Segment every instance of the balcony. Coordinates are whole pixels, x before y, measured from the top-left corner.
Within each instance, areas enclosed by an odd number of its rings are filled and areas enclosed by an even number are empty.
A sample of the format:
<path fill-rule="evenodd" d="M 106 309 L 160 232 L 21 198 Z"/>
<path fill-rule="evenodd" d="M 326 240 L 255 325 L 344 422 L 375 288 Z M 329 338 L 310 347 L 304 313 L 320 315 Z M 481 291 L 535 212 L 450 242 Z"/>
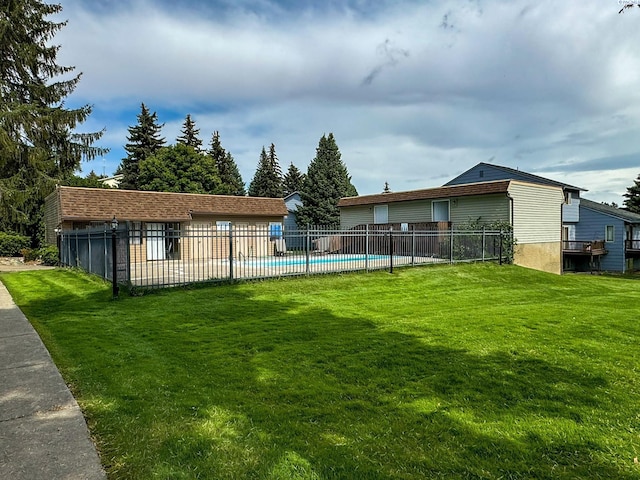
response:
<path fill-rule="evenodd" d="M 563 240 L 563 254 L 568 255 L 573 255 L 596 256 L 604 255 L 608 252 L 605 248 L 605 241 L 603 240 L 584 241 L 572 240 Z"/>
<path fill-rule="evenodd" d="M 631 254 L 633 256 L 640 256 L 640 239 L 637 239 L 633 240 L 625 240 L 625 251 L 627 254 Z"/>

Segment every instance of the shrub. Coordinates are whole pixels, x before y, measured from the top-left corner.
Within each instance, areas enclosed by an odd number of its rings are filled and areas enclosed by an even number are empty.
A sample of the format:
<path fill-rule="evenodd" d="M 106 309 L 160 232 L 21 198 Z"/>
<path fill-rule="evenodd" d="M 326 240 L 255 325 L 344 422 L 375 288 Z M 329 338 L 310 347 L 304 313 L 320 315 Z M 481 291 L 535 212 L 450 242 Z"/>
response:
<path fill-rule="evenodd" d="M 50 246 L 43 247 L 38 250 L 39 254 L 38 256 L 44 265 L 58 265 L 59 255 L 58 248 L 52 245 L 48 245 Z"/>
<path fill-rule="evenodd" d="M 30 245 L 30 238 L 25 236 L 4 232 L 0 232 L 0 256 L 19 256 L 22 249 L 27 249 Z"/>

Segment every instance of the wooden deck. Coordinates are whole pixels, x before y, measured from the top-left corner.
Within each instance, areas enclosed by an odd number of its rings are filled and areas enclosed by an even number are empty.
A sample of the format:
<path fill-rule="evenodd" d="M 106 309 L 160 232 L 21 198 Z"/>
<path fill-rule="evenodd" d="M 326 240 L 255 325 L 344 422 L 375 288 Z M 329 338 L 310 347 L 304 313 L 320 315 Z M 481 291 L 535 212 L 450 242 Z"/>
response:
<path fill-rule="evenodd" d="M 605 248 L 605 244 L 604 240 L 588 241 L 565 240 L 563 243 L 563 254 L 567 255 L 588 256 L 599 256 L 604 255 L 608 252 Z"/>

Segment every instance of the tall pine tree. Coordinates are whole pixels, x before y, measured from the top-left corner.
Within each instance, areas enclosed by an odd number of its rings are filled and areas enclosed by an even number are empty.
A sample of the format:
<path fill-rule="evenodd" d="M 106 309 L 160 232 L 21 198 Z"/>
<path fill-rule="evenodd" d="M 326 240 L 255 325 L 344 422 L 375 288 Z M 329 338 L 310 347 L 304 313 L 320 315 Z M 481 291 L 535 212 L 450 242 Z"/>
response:
<path fill-rule="evenodd" d="M 122 161 L 119 167 L 119 172 L 123 174 L 123 178 L 120 184 L 120 189 L 128 189 L 135 190 L 139 189 L 138 179 L 139 171 L 139 162 L 154 154 L 165 145 L 166 141 L 160 134 L 163 125 L 158 125 L 156 111 L 152 115 L 144 103 L 141 103 L 141 112 L 137 116 L 138 124 L 129 128 L 128 143 L 124 146 L 128 154 Z"/>
<path fill-rule="evenodd" d="M 183 127 L 181 131 L 181 136 L 177 136 L 176 142 L 193 148 L 197 151 L 200 151 L 202 144 L 202 140 L 198 137 L 200 130 L 196 128 L 195 121 L 193 121 L 190 114 L 187 114 L 186 118 L 183 124 Z"/>
<path fill-rule="evenodd" d="M 283 194 L 285 197 L 295 192 L 299 192 L 302 188 L 305 176 L 293 163 L 291 163 L 283 179 Z"/>
<path fill-rule="evenodd" d="M 221 182 L 216 194 L 242 196 L 246 195 L 246 192 L 243 180 L 233 157 L 230 152 L 226 152 L 222 146 L 220 140 L 219 132 L 215 131 L 212 136 L 208 155 L 214 160 Z"/>
<path fill-rule="evenodd" d="M 332 133 L 327 136 L 323 135 L 316 150 L 316 157 L 311 161 L 301 192 L 302 206 L 298 207 L 296 221 L 301 228 L 307 225 L 322 226 L 337 226 L 340 220 L 338 205 L 340 198 L 348 196 L 357 196 L 357 191 L 351 183 L 351 178 L 344 163 L 341 159 L 341 155 Z"/>
<path fill-rule="evenodd" d="M 283 198 L 283 184 L 281 171 L 275 151 L 275 145 L 272 143 L 270 147 L 269 154 L 267 154 L 263 146 L 256 172 L 249 188 L 249 196 L 260 197 Z"/>
<path fill-rule="evenodd" d="M 626 209 L 632 212 L 636 213 L 640 213 L 640 175 L 636 178 L 638 179 L 634 180 L 634 185 L 627 187 L 627 192 L 623 195 L 625 199 L 623 203 Z"/>
<path fill-rule="evenodd" d="M 83 158 L 90 160 L 104 154 L 107 150 L 91 146 L 104 133 L 76 133 L 75 129 L 91 115 L 91 106 L 87 105 L 74 109 L 65 108 L 64 99 L 73 92 L 79 82 L 81 74 L 70 77 L 75 68 L 58 65 L 56 57 L 60 47 L 51 43 L 55 35 L 65 26 L 67 22 L 52 22 L 47 17 L 60 14 L 62 7 L 56 4 L 48 4 L 38 0 L 4 0 L 0 5 L 0 230 L 13 231 L 30 236 L 35 247 L 42 236 L 42 208 L 45 198 L 63 178 L 67 178 L 77 170 Z"/>

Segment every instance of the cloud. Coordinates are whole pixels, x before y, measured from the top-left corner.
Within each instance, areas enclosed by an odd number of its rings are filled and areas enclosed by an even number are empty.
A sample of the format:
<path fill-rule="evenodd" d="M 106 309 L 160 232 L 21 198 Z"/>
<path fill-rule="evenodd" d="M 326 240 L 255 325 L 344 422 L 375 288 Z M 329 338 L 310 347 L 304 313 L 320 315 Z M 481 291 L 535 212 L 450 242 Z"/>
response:
<path fill-rule="evenodd" d="M 141 101 L 158 112 L 168 141 L 174 140 L 187 113 L 193 116 L 206 144 L 213 130 L 220 130 L 223 145 L 233 153 L 247 183 L 253 175 L 261 147 L 274 142 L 284 167 L 293 161 L 303 171 L 312 157 L 321 134 L 333 131 L 358 191 L 375 194 L 388 180 L 394 191 L 436 186 L 478 162 L 493 157 L 496 163 L 534 172 L 561 172 L 567 176 L 590 171 L 597 191 L 622 193 L 620 182 L 598 183 L 597 171 L 632 169 L 640 122 L 640 66 L 638 14 L 635 9 L 618 16 L 615 4 L 586 0 L 578 8 L 570 2 L 482 1 L 469 2 L 377 1 L 367 0 L 333 1 L 254 0 L 205 2 L 93 1 L 68 0 L 63 13 L 70 22 L 54 40 L 61 44 L 60 63 L 74 65 L 85 74 L 70 102 L 94 104 L 94 114 L 86 127 L 108 128 L 104 140 L 113 150 L 106 161 L 114 170 L 123 155 L 127 126 L 135 124 Z"/>

